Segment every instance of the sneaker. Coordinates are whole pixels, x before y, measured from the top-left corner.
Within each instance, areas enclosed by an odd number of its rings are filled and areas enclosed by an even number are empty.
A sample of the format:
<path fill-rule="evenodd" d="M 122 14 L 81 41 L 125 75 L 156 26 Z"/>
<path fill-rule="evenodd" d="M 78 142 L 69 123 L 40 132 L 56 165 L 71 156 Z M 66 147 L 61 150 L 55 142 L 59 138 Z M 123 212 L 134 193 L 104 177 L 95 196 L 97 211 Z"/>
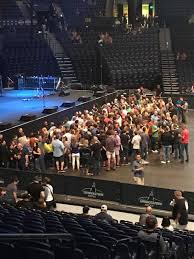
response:
<path fill-rule="evenodd" d="M 167 163 L 170 163 L 170 160 L 168 160 Z"/>
<path fill-rule="evenodd" d="M 166 161 L 161 161 L 162 164 L 166 164 Z"/>

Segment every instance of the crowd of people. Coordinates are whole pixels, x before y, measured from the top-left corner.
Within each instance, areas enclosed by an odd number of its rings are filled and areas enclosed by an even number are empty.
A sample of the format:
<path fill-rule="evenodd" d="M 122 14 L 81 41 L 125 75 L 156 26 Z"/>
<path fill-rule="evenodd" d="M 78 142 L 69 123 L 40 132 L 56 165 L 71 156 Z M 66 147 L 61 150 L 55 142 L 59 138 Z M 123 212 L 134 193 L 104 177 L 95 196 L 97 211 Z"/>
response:
<path fill-rule="evenodd" d="M 187 121 L 188 103 L 181 97 L 175 102 L 169 97 L 166 102 L 161 96 L 160 90 L 156 92 L 157 94 L 150 97 L 146 96 L 143 88 L 139 88 L 135 93 L 130 95 L 124 94 L 115 99 L 111 103 L 107 103 L 100 107 L 94 105 L 92 110 L 77 111 L 70 120 L 67 119 L 58 124 L 45 122 L 39 132 L 32 132 L 28 137 L 22 128 L 19 128 L 16 137 L 15 135 L 9 144 L 0 134 L 0 166 L 14 168 L 22 170 L 34 170 L 44 173 L 54 166 L 59 174 L 70 169 L 80 171 L 87 175 L 99 175 L 102 171 L 102 167 L 105 167 L 107 171 L 114 170 L 118 167 L 132 163 L 132 169 L 135 181 L 142 177 L 143 165 L 148 163 L 150 153 L 154 153 L 163 164 L 180 161 L 182 163 L 189 162 L 189 154 L 188 150 L 189 138 L 189 131 L 186 125 Z"/>

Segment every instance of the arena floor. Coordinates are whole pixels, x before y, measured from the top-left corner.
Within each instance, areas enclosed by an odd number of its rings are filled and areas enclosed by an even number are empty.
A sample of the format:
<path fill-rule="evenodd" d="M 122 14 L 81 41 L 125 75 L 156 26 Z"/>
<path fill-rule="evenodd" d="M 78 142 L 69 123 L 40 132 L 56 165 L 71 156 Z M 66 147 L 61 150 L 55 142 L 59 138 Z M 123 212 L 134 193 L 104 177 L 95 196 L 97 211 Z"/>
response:
<path fill-rule="evenodd" d="M 158 154 L 151 154 L 149 158 L 150 164 L 145 166 L 145 185 L 163 188 L 172 189 L 180 189 L 185 191 L 189 191 L 194 192 L 194 148 L 193 150 L 194 144 L 194 111 L 189 111 L 188 118 L 190 133 L 190 143 L 189 147 L 190 159 L 189 163 L 185 163 L 183 164 L 178 161 L 174 161 L 173 157 L 170 164 L 161 164 L 159 159 L 160 155 Z M 115 171 L 111 171 L 107 172 L 104 170 L 102 171 L 100 176 L 90 176 L 91 178 L 95 178 L 103 180 L 120 182 L 125 183 L 133 183 L 133 176 L 130 165 L 128 166 L 123 166 L 119 168 Z M 80 178 L 80 173 L 76 172 L 75 173 L 71 172 L 67 172 L 66 174 L 73 176 L 79 176 Z"/>

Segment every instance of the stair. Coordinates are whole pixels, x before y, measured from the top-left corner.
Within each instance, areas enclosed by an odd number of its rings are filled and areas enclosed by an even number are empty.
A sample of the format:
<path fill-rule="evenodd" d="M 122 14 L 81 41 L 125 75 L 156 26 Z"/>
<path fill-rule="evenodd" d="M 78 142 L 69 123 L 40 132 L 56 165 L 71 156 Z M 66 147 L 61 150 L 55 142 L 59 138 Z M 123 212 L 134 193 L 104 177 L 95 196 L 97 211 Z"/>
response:
<path fill-rule="evenodd" d="M 177 78 L 176 66 L 175 57 L 173 52 L 168 50 L 164 50 L 166 51 L 161 51 L 161 61 L 162 73 L 162 77 L 164 93 L 167 94 L 180 94 L 179 89 L 178 76 Z"/>
<path fill-rule="evenodd" d="M 58 64 L 59 69 L 64 82 L 67 83 L 77 83 L 78 81 L 72 64 L 71 60 L 67 55 L 64 50 L 64 49 L 53 33 L 50 33 L 48 32 L 45 38 L 46 38 L 49 45 L 55 57 Z"/>
<path fill-rule="evenodd" d="M 16 5 L 17 4 L 25 19 L 30 19 L 30 14 L 31 16 L 28 6 L 28 2 L 24 1 L 16 1 Z"/>

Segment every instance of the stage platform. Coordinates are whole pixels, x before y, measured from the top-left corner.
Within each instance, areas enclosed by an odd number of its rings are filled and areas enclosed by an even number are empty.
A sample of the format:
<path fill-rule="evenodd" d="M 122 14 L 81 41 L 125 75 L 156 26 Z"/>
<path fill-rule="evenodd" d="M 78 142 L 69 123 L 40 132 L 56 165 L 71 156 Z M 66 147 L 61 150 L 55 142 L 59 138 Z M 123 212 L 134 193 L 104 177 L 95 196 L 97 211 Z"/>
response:
<path fill-rule="evenodd" d="M 59 111 L 65 108 L 60 107 L 62 103 L 66 101 L 71 102 L 75 102 L 76 106 L 81 102 L 78 102 L 78 98 L 82 96 L 88 96 L 93 97 L 93 91 L 83 90 L 70 90 L 70 95 L 61 97 L 59 96 L 59 92 L 44 90 L 44 97 L 42 96 L 42 92 L 36 89 L 32 90 L 24 90 L 4 90 L 1 98 L 0 96 L 0 122 L 12 122 L 12 124 L 18 124 L 21 116 L 25 114 L 33 114 L 38 117 L 43 116 L 42 111 L 46 108 L 57 106 Z"/>

